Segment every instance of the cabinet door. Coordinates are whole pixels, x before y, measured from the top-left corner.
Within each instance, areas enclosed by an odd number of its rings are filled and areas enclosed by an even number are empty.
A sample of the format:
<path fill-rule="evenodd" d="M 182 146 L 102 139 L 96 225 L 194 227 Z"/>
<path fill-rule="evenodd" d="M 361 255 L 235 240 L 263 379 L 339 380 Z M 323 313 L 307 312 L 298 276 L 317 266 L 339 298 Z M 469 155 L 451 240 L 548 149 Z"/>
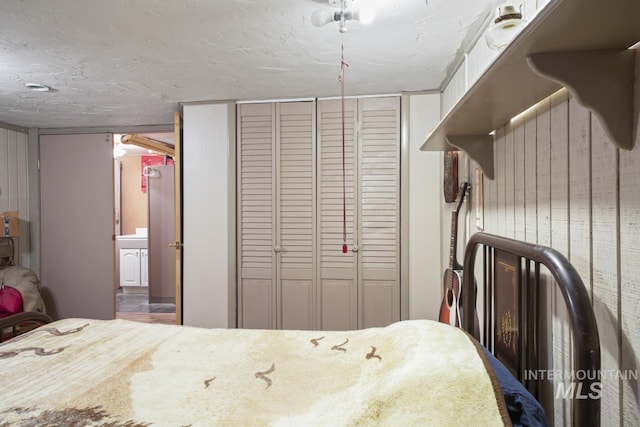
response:
<path fill-rule="evenodd" d="M 291 102 L 276 104 L 276 121 L 277 125 L 276 138 L 276 152 L 277 236 L 277 255 L 278 329 L 316 330 L 316 317 L 315 302 L 316 298 L 315 277 L 315 134 L 315 102 Z"/>
<path fill-rule="evenodd" d="M 276 329 L 275 248 L 275 213 L 274 170 L 275 154 L 274 143 L 275 137 L 274 112 L 275 106 L 271 104 L 240 104 L 238 108 L 238 209 L 239 311 L 240 327 Z"/>
<path fill-rule="evenodd" d="M 120 286 L 140 286 L 140 249 L 120 249 Z"/>
<path fill-rule="evenodd" d="M 357 166 L 356 149 L 356 131 L 357 105 L 356 100 L 350 99 L 345 101 L 345 162 L 345 186 L 343 187 L 342 109 L 340 100 L 324 100 L 318 102 L 318 225 L 319 247 L 319 283 L 320 289 L 318 303 L 321 319 L 320 328 L 324 330 L 342 330 L 357 329 L 358 325 L 357 311 L 358 307 L 357 280 L 358 275 L 356 254 L 358 241 L 356 221 L 357 203 L 357 192 L 355 175 Z M 343 228 L 346 220 L 346 227 L 348 252 L 342 254 L 343 238 Z M 343 196 L 346 201 L 346 210 L 343 210 Z"/>
<path fill-rule="evenodd" d="M 140 249 L 140 278 L 141 286 L 149 286 L 149 272 L 148 253 L 148 249 Z"/>
<path fill-rule="evenodd" d="M 358 254 L 359 274 L 358 292 L 359 296 L 359 328 L 383 326 L 400 320 L 400 255 L 399 251 L 400 187 L 399 160 L 400 150 L 399 125 L 400 106 L 398 97 L 387 98 L 365 98 L 359 100 L 360 141 L 359 146 L 359 185 L 360 201 L 359 220 L 360 250 Z"/>

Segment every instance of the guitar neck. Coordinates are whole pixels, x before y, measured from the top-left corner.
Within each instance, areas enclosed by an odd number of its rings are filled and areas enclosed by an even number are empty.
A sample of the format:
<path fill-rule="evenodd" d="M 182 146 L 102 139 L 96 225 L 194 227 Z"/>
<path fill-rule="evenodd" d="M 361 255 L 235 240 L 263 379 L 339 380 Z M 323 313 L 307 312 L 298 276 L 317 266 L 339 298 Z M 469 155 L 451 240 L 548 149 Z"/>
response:
<path fill-rule="evenodd" d="M 457 261 L 457 255 L 456 257 L 457 249 L 457 240 L 458 218 L 458 214 L 457 210 L 452 211 L 451 228 L 450 251 L 450 257 L 449 268 L 452 270 L 462 270 L 463 266 Z"/>

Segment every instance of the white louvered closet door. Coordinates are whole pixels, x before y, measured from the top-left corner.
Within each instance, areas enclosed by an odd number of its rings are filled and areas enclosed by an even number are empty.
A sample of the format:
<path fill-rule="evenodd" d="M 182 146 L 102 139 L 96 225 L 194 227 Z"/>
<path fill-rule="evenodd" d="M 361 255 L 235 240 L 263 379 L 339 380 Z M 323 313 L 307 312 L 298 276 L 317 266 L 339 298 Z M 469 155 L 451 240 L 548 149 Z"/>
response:
<path fill-rule="evenodd" d="M 278 329 L 317 330 L 315 304 L 317 290 L 315 284 L 315 219 L 316 215 L 315 194 L 315 102 L 276 103 L 276 113 L 277 129 L 276 133 L 277 163 L 276 185 L 277 191 L 277 236 L 276 249 L 277 257 Z"/>
<path fill-rule="evenodd" d="M 238 146 L 238 243 L 239 276 L 238 280 L 239 298 L 239 325 L 244 328 L 255 328 L 276 329 L 276 258 L 274 248 L 276 241 L 275 227 L 276 223 L 275 212 L 275 125 L 273 104 L 240 104 L 238 108 L 237 130 Z"/>
<path fill-rule="evenodd" d="M 318 102 L 319 177 L 318 188 L 319 199 L 318 230 L 320 242 L 319 289 L 319 300 L 322 329 L 339 330 L 383 326 L 400 320 L 400 281 L 399 201 L 400 103 L 399 97 L 348 99 L 345 105 L 346 190 L 347 254 L 341 252 L 343 230 L 342 135 L 341 101 L 335 100 Z"/>
<path fill-rule="evenodd" d="M 356 223 L 357 217 L 353 215 L 357 210 L 357 193 L 355 176 L 357 164 L 356 151 L 356 135 L 357 101 L 348 98 L 345 103 L 345 184 L 347 237 L 348 253 L 342 254 L 344 213 L 343 209 L 343 161 L 341 100 L 324 100 L 318 102 L 318 198 L 319 274 L 319 293 L 317 301 L 320 316 L 319 325 L 321 330 L 349 330 L 358 328 L 358 284 L 357 244 L 358 240 Z"/>
<path fill-rule="evenodd" d="M 365 328 L 387 325 L 400 319 L 400 246 L 399 242 L 400 218 L 400 176 L 399 165 L 400 145 L 399 141 L 400 111 L 400 101 L 398 97 L 366 98 L 359 100 L 359 119 L 360 127 L 359 150 L 359 196 L 360 200 L 359 221 L 360 250 L 358 254 L 358 260 L 360 273 L 358 277 L 359 309 L 359 326 Z"/>

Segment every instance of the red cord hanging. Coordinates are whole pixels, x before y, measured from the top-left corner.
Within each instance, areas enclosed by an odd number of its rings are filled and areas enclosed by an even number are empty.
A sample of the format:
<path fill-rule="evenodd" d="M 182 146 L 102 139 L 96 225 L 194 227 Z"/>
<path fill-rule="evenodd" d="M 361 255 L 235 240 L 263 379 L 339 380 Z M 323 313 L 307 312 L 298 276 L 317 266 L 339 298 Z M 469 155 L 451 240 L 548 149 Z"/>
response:
<path fill-rule="evenodd" d="M 340 73 L 338 77 L 341 87 L 341 99 L 342 121 L 342 161 L 343 207 L 343 238 L 342 253 L 345 254 L 349 251 L 346 242 L 347 236 L 346 209 L 346 167 L 345 128 L 345 107 L 344 84 L 344 72 L 345 68 L 350 66 L 344 61 L 344 36 L 342 33 L 341 38 L 341 62 Z"/>

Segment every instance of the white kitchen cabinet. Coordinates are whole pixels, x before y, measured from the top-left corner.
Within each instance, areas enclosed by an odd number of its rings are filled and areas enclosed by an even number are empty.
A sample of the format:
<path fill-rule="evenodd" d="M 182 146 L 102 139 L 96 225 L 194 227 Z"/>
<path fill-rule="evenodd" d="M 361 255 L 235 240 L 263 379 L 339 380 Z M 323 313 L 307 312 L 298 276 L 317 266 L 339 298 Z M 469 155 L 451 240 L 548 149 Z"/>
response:
<path fill-rule="evenodd" d="M 148 286 L 148 249 L 120 249 L 119 262 L 120 260 L 120 275 L 119 280 L 120 286 Z"/>
<path fill-rule="evenodd" d="M 149 286 L 149 270 L 148 253 L 148 249 L 140 249 L 140 278 L 141 286 Z"/>

